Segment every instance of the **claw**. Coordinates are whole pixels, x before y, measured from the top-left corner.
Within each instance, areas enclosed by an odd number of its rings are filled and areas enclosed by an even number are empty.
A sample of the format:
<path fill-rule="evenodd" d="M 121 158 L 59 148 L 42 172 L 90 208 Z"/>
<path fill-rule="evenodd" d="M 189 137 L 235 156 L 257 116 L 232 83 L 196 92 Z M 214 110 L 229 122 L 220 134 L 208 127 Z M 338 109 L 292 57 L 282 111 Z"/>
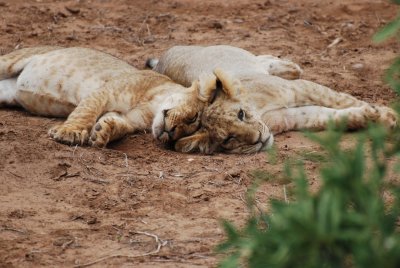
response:
<path fill-rule="evenodd" d="M 87 143 L 88 139 L 88 133 L 86 129 L 82 129 L 78 127 L 74 127 L 69 125 L 59 125 L 53 127 L 48 131 L 48 135 L 55 140 L 61 143 L 72 145 L 83 145 Z"/>

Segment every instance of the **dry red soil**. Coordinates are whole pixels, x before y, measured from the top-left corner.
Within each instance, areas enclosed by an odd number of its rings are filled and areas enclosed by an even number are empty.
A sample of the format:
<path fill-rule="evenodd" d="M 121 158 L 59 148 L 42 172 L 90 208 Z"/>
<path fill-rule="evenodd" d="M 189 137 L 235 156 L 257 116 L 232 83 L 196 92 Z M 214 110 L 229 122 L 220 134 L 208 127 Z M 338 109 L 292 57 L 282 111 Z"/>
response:
<path fill-rule="evenodd" d="M 22 110 L 1 108 L 0 113 L 0 267 L 71 267 L 97 261 L 96 267 L 211 267 L 216 265 L 222 256 L 215 253 L 215 246 L 225 238 L 220 222 L 224 218 L 242 225 L 248 213 L 244 199 L 247 189 L 252 184 L 253 170 L 265 170 L 275 178 L 282 177 L 284 161 L 290 157 L 297 159 L 319 151 L 319 146 L 311 142 L 300 133 L 287 133 L 276 137 L 277 159 L 272 162 L 265 152 L 253 155 L 188 155 L 166 150 L 145 133 L 130 136 L 103 149 L 71 147 L 57 143 L 47 137 L 47 129 L 59 120 L 34 116 Z M 41 45 L 82 46 L 106 51 L 142 69 L 147 57 L 158 56 L 171 46 L 181 44 L 227 44 L 241 47 L 258 54 L 271 54 L 291 59 L 302 66 L 305 78 L 354 95 L 363 100 L 375 103 L 389 104 L 395 96 L 382 80 L 384 70 L 399 51 L 399 47 L 394 41 L 378 45 L 371 43 L 371 35 L 396 15 L 396 7 L 383 0 L 356 0 L 328 1 L 308 0 L 286 1 L 273 0 L 203 1 L 181 0 L 133 0 L 76 0 L 72 1 L 42 0 L 0 0 L 0 53 L 4 54 L 17 48 Z M 271 198 L 284 199 L 284 188 L 290 188 L 291 182 L 283 179 L 267 181 L 256 195 L 262 207 Z M 319 182 L 318 161 L 306 158 L 305 163 L 312 187 L 317 187 Z M 354 140 L 354 134 L 347 134 L 346 140 Z"/>

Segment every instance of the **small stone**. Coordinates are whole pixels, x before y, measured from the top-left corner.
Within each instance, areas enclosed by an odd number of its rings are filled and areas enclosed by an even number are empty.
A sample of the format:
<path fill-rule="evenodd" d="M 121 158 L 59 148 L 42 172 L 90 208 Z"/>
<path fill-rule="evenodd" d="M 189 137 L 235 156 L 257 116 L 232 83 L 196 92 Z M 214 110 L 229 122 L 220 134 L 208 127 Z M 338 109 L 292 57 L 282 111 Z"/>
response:
<path fill-rule="evenodd" d="M 153 37 L 155 36 L 150 36 L 148 37 L 147 37 L 142 41 L 146 44 L 150 44 L 155 42 L 157 40 Z"/>
<path fill-rule="evenodd" d="M 223 28 L 223 24 L 222 23 L 218 21 L 213 21 L 215 22 L 211 22 L 210 27 L 211 28 L 217 29 L 221 29 Z"/>
<path fill-rule="evenodd" d="M 86 221 L 87 224 L 89 225 L 97 223 L 97 218 L 93 216 L 89 216 L 87 220 Z"/>
<path fill-rule="evenodd" d="M 360 63 L 356 63 L 352 65 L 351 68 L 355 70 L 360 70 L 364 69 L 365 65 L 364 67 L 364 64 Z"/>
<path fill-rule="evenodd" d="M 59 11 L 57 14 L 58 16 L 64 18 L 68 17 L 68 14 L 67 13 L 63 11 Z"/>
<path fill-rule="evenodd" d="M 65 6 L 67 7 L 64 8 L 72 14 L 76 14 L 75 15 L 80 13 L 80 9 L 78 8 Z"/>

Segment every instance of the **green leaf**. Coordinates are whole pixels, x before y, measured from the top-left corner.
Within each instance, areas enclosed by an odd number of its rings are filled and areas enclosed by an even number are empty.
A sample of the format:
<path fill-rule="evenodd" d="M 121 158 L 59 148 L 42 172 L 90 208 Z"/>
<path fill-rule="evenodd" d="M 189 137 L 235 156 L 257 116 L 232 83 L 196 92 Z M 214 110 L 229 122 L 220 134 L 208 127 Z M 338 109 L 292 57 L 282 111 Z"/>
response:
<path fill-rule="evenodd" d="M 221 268 L 235 268 L 239 267 L 239 261 L 240 255 L 238 254 L 234 254 L 228 257 L 220 263 L 218 267 Z"/>
<path fill-rule="evenodd" d="M 386 82 L 399 94 L 400 94 L 400 58 L 397 58 L 393 64 L 386 70 L 385 77 Z"/>
<path fill-rule="evenodd" d="M 376 42 L 381 42 L 396 34 L 399 30 L 400 26 L 400 17 L 397 17 L 395 20 L 390 22 L 386 25 L 379 31 L 373 36 L 373 41 Z"/>

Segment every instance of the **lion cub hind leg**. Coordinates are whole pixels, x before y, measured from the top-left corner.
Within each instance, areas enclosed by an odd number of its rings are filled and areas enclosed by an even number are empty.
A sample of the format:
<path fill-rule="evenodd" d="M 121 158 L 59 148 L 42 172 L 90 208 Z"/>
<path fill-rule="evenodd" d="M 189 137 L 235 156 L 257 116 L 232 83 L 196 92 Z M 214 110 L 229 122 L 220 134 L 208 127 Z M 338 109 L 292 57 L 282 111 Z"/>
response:
<path fill-rule="evenodd" d="M 299 107 L 303 106 L 310 105 L 322 106 L 331 108 L 340 109 L 355 107 L 359 107 L 364 106 L 369 104 L 352 96 L 346 93 L 336 91 L 327 87 L 310 81 L 299 79 L 300 80 L 288 81 L 288 85 L 291 85 L 291 90 L 295 95 L 294 97 L 295 101 L 295 105 Z"/>
<path fill-rule="evenodd" d="M 108 100 L 107 92 L 103 91 L 98 91 L 100 92 L 95 92 L 87 97 L 81 101 L 73 112 L 69 115 L 67 119 L 63 124 L 52 127 L 48 132 L 49 136 L 59 142 L 72 145 L 78 144 L 79 145 L 83 145 L 87 143 L 89 138 L 89 132 L 92 128 L 96 121 L 98 117 L 104 113 Z"/>
<path fill-rule="evenodd" d="M 281 77 L 290 80 L 299 79 L 303 71 L 300 66 L 295 63 L 291 61 L 282 59 L 271 55 L 261 55 L 257 56 L 257 58 L 261 65 L 263 65 L 265 69 L 268 74 Z"/>
<path fill-rule="evenodd" d="M 92 146 L 99 147 L 105 147 L 108 142 L 121 138 L 127 134 L 134 132 L 134 128 L 123 115 L 115 112 L 108 112 L 101 117 L 92 129 L 91 132 L 88 144 Z"/>
<path fill-rule="evenodd" d="M 264 121 L 274 134 L 292 130 L 300 130 L 304 129 L 315 130 L 323 130 L 327 128 L 329 122 L 332 121 L 337 124 L 346 119 L 347 129 L 356 129 L 365 128 L 368 124 L 368 122 L 378 122 L 383 124 L 387 127 L 393 127 L 392 114 L 385 114 L 383 117 L 380 110 L 388 107 L 375 107 L 370 105 L 366 105 L 361 107 L 356 107 L 341 109 L 336 109 L 317 106 L 309 106 L 290 108 L 284 108 L 267 112 L 263 116 Z M 387 119 L 391 117 L 391 121 Z"/>
<path fill-rule="evenodd" d="M 15 78 L 10 79 L 1 80 L 0 83 L 0 107 L 3 106 L 17 106 L 18 104 L 16 100 L 17 86 L 17 79 Z"/>

